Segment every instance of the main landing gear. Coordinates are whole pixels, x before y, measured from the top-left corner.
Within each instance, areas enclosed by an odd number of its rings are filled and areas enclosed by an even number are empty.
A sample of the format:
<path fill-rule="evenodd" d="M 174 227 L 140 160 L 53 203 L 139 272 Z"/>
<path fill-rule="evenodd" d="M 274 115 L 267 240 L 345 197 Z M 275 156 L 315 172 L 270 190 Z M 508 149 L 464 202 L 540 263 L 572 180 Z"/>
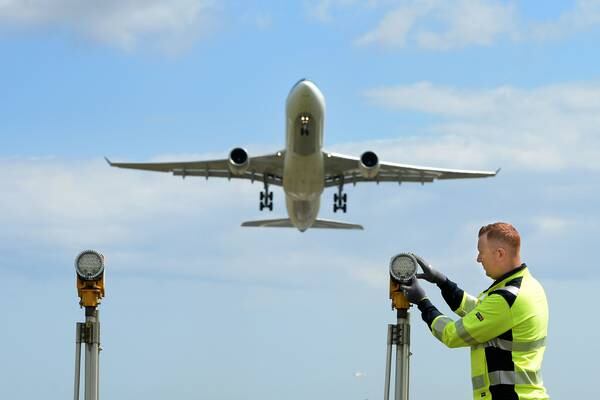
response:
<path fill-rule="evenodd" d="M 271 211 L 273 210 L 273 192 L 269 191 L 268 183 L 265 180 L 264 185 L 264 191 L 260 191 L 260 202 L 259 207 L 261 211 L 265 208 L 268 208 L 270 212 Z"/>
<path fill-rule="evenodd" d="M 343 184 L 338 185 L 338 193 L 334 193 L 334 200 L 333 211 L 336 212 L 341 209 L 345 214 L 347 211 L 347 194 L 343 192 Z"/>

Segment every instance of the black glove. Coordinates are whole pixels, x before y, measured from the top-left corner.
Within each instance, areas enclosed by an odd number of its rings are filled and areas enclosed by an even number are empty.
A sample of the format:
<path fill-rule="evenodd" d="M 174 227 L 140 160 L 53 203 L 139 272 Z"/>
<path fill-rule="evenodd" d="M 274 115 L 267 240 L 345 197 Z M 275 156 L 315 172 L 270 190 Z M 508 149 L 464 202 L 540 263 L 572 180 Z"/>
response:
<path fill-rule="evenodd" d="M 429 263 L 419 256 L 413 253 L 410 253 L 415 257 L 417 261 L 424 273 L 419 273 L 415 276 L 420 279 L 424 279 L 439 286 L 440 285 L 446 282 L 447 278 L 444 274 L 438 271 L 432 267 Z"/>
<path fill-rule="evenodd" d="M 408 301 L 414 304 L 418 304 L 423 299 L 427 298 L 426 294 L 424 290 L 420 285 L 415 276 L 409 282 L 399 285 Z"/>

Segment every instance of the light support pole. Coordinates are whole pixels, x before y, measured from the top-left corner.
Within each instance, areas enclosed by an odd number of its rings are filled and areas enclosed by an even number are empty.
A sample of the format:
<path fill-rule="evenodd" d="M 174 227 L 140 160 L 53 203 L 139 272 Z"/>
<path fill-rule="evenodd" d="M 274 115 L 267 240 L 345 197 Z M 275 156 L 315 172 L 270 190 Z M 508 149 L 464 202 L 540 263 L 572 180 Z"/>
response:
<path fill-rule="evenodd" d="M 392 258 L 390 265 L 390 290 L 389 294 L 392 301 L 392 308 L 396 310 L 397 323 L 388 325 L 384 394 L 384 400 L 389 400 L 391 371 L 392 367 L 392 358 L 393 346 L 396 346 L 395 363 L 394 400 L 409 400 L 410 352 L 410 315 L 409 310 L 410 304 L 402 292 L 400 284 L 408 281 L 414 277 L 417 267 L 416 259 L 409 253 L 402 253 Z"/>
<path fill-rule="evenodd" d="M 390 388 L 390 383 L 393 346 L 396 346 L 395 363 L 394 400 L 409 400 L 410 355 L 410 314 L 407 309 L 397 309 L 397 324 L 388 324 L 386 362 L 384 394 L 384 399 L 389 400 Z"/>
<path fill-rule="evenodd" d="M 104 294 L 104 257 L 99 253 L 92 250 L 88 250 L 81 253 L 76 259 L 77 284 L 80 306 L 85 308 L 85 322 L 76 323 L 76 347 L 74 393 L 74 400 L 79 400 L 80 390 L 81 358 L 81 344 L 85 342 L 84 361 L 84 400 L 99 400 L 99 354 L 101 350 L 100 343 L 100 327 L 98 306 Z"/>

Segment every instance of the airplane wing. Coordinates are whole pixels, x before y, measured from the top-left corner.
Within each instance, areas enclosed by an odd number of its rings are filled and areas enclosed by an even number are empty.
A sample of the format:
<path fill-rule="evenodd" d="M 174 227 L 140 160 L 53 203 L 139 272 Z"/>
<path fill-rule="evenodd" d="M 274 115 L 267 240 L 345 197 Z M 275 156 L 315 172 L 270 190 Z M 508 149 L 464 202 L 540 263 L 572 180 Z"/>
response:
<path fill-rule="evenodd" d="M 248 158 L 248 166 L 245 171 L 238 173 L 233 173 L 228 159 L 201 161 L 167 162 L 135 163 L 112 162 L 107 158 L 105 158 L 109 165 L 113 167 L 171 173 L 176 176 L 186 177 L 188 176 L 213 177 L 233 179 L 246 179 L 252 181 L 266 182 L 273 185 L 282 186 L 283 170 L 284 150 L 273 154 Z"/>
<path fill-rule="evenodd" d="M 360 162 L 360 158 L 324 152 L 325 172 L 325 187 L 337 186 L 342 183 L 346 184 L 351 183 L 355 184 L 359 182 L 421 182 L 419 183 L 431 182 L 437 179 L 459 179 L 493 177 L 500 171 L 480 171 L 434 168 L 404 164 L 388 163 L 383 162 L 379 164 L 379 172 L 372 178 L 366 177 L 361 173 Z"/>

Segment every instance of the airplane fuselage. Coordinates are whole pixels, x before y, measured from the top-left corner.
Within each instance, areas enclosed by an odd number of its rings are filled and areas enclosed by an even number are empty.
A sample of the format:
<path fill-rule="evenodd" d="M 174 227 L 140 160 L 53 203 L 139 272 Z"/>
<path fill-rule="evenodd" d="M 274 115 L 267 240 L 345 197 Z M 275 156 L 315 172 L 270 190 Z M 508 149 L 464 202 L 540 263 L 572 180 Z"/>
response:
<path fill-rule="evenodd" d="M 286 101 L 286 149 L 284 161 L 283 189 L 286 197 L 286 205 L 289 217 L 293 223 L 300 231 L 304 231 L 310 227 L 316 219 L 320 208 L 320 197 L 324 189 L 324 163 L 322 150 L 325 113 L 325 104 L 324 97 L 316 85 L 308 80 L 300 80 L 291 90 Z"/>

